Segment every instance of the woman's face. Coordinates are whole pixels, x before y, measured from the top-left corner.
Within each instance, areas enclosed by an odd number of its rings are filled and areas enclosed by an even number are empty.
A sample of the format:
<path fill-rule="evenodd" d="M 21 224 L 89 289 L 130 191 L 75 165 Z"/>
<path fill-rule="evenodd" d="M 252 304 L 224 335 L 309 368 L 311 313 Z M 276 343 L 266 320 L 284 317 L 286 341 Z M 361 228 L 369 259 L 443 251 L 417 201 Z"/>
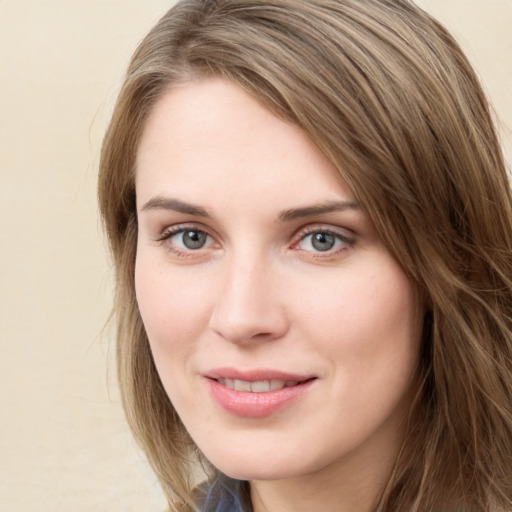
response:
<path fill-rule="evenodd" d="M 176 87 L 159 100 L 147 121 L 138 152 L 136 182 L 139 229 L 135 279 L 137 299 L 159 374 L 168 395 L 190 434 L 207 458 L 224 473 L 242 479 L 280 479 L 347 470 L 389 467 L 403 436 L 403 425 L 411 402 L 418 359 L 421 326 L 419 309 L 411 283 L 384 245 L 343 178 L 299 128 L 281 121 L 235 85 L 219 79 L 208 79 Z"/>

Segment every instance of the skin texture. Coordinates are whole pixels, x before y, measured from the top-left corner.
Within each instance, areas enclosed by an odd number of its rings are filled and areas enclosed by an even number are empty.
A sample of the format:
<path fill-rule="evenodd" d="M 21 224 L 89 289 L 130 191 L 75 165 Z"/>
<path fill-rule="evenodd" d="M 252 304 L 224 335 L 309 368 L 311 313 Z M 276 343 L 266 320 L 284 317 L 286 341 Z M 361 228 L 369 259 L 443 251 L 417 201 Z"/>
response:
<path fill-rule="evenodd" d="M 173 404 L 195 442 L 213 464 L 231 477 L 250 480 L 255 510 L 337 510 L 371 511 L 375 507 L 400 445 L 412 396 L 420 344 L 421 314 L 410 281 L 383 243 L 339 173 L 299 128 L 281 121 L 238 87 L 214 77 L 174 87 L 155 106 L 145 126 L 138 153 L 136 183 L 139 230 L 135 278 L 138 303 L 160 377 Z M 262 417 L 243 417 L 227 411 L 212 398 L 209 378 L 212 370 L 226 367 L 240 371 L 276 370 L 315 378 L 303 394 L 276 412 Z M 337 203 L 345 207 L 335 211 L 288 211 Z M 205 244 L 193 250 L 179 229 L 185 229 Z M 329 237 L 330 250 L 318 250 L 311 237 Z M 186 212 L 169 199 L 200 207 Z"/>

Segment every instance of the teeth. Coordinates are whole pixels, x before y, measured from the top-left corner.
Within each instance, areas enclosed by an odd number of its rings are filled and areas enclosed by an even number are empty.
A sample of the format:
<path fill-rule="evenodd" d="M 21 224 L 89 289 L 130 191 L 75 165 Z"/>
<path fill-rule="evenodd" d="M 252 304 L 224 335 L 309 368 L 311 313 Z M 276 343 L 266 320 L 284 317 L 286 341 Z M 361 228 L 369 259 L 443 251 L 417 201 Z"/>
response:
<path fill-rule="evenodd" d="M 234 383 L 234 389 L 238 391 L 251 391 L 251 383 L 247 381 L 237 380 L 235 378 Z"/>
<path fill-rule="evenodd" d="M 281 389 L 285 387 L 289 387 L 297 385 L 298 381 L 267 380 L 261 381 L 254 381 L 252 382 L 235 379 L 218 379 L 219 383 L 227 387 L 238 391 L 258 393 Z"/>
<path fill-rule="evenodd" d="M 283 381 L 275 380 L 271 380 L 270 383 L 270 389 L 273 390 L 282 389 L 283 385 Z"/>
<path fill-rule="evenodd" d="M 270 387 L 271 387 L 270 381 L 257 381 L 251 383 L 251 391 L 256 393 L 270 391 Z"/>

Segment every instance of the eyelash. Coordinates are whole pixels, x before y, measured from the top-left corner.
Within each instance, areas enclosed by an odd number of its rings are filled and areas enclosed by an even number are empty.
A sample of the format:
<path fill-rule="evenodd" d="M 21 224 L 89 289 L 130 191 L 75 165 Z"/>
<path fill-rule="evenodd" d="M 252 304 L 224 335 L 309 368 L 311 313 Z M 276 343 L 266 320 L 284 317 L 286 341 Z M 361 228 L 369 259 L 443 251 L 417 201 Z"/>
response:
<path fill-rule="evenodd" d="M 309 236 L 316 234 L 320 234 L 330 236 L 341 243 L 341 246 L 333 249 L 329 249 L 325 251 L 304 251 L 311 253 L 314 258 L 331 258 L 351 248 L 355 243 L 355 239 L 344 234 L 336 230 L 319 226 L 310 226 L 312 227 L 307 227 L 297 233 L 298 241 L 292 244 L 292 248 L 295 248 Z"/>
<path fill-rule="evenodd" d="M 293 237 L 298 240 L 290 246 L 295 250 L 300 250 L 298 247 L 307 237 L 316 234 L 320 234 L 333 237 L 337 241 L 341 243 L 341 247 L 324 251 L 309 251 L 305 250 L 304 252 L 310 253 L 316 258 L 329 258 L 349 249 L 355 244 L 354 238 L 346 236 L 338 231 L 320 226 L 313 226 L 302 229 Z M 202 233 L 212 240 L 214 238 L 205 230 L 193 225 L 178 225 L 166 230 L 162 234 L 156 241 L 163 243 L 171 240 L 174 236 L 188 232 Z M 166 249 L 182 258 L 197 257 L 198 253 L 205 248 L 201 247 L 195 250 L 191 249 L 184 250 L 179 248 L 174 244 L 168 243 Z"/>
<path fill-rule="evenodd" d="M 164 231 L 160 237 L 155 240 L 162 243 L 168 241 L 175 236 L 181 233 L 191 232 L 202 233 L 208 237 L 213 240 L 213 237 L 210 236 L 206 230 L 197 227 L 193 225 L 178 225 L 168 229 Z M 197 252 L 201 251 L 202 247 L 196 250 L 191 249 L 183 250 L 179 248 L 174 244 L 169 243 L 165 245 L 168 251 L 175 254 L 182 258 L 194 257 Z"/>

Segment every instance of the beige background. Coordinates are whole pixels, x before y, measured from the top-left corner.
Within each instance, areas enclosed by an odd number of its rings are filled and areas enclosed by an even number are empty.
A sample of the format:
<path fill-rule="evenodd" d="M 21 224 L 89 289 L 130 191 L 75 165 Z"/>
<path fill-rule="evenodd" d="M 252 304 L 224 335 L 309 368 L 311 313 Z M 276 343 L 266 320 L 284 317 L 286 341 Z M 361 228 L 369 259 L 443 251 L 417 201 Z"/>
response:
<path fill-rule="evenodd" d="M 95 182 L 100 141 L 128 58 L 141 37 L 172 3 L 168 0 L 0 0 L 0 325 L 1 331 L 0 380 L 0 510 L 7 512 L 73 512 L 160 511 L 164 505 L 158 486 L 128 433 L 120 407 L 113 369 L 111 335 L 101 331 L 108 314 L 111 297 L 111 280 L 96 211 Z M 504 146 L 510 162 L 512 150 L 512 0 L 421 0 L 421 4 L 449 26 L 467 51 L 478 70 L 502 120 Z"/>

